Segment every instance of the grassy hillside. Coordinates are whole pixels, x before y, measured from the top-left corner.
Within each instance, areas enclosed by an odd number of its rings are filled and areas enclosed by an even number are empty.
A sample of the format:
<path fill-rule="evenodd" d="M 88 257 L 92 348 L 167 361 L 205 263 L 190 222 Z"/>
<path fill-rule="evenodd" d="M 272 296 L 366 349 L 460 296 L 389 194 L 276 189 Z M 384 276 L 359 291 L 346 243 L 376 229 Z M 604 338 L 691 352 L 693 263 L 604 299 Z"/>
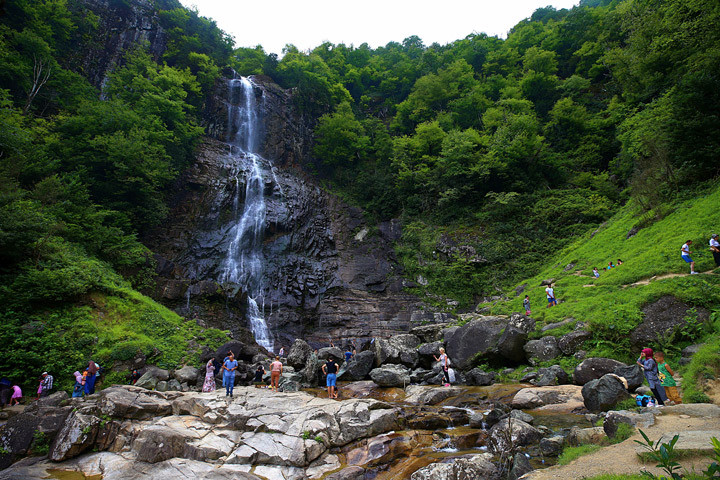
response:
<path fill-rule="evenodd" d="M 657 219 L 642 213 L 631 202 L 594 232 L 590 232 L 549 258 L 547 265 L 539 274 L 518 284 L 527 286 L 521 295 L 516 296 L 513 288 L 508 295 L 509 300 L 491 305 L 491 312 L 496 314 L 523 310 L 522 303 L 525 294 L 530 296 L 533 318 L 538 320 L 539 326 L 571 318 L 588 323 L 594 337 L 583 346 L 590 356 L 607 356 L 628 362 L 638 354 L 630 349 L 628 334 L 642 321 L 642 307 L 665 295 L 672 295 L 695 307 L 705 307 L 712 312 L 710 325 L 692 325 L 682 332 L 664 332 L 664 340 L 650 347 L 667 351 L 671 365 L 677 365 L 680 350 L 689 344 L 705 340 L 710 342 L 687 369 L 689 376 L 688 389 L 692 390 L 697 380 L 716 375 L 720 370 L 720 346 L 716 339 L 720 326 L 720 279 L 708 247 L 709 235 L 720 229 L 720 187 L 715 186 L 688 200 L 667 206 L 665 218 Z M 680 257 L 680 248 L 687 239 L 693 240 L 692 249 L 697 271 L 706 273 L 689 276 L 689 266 Z M 548 309 L 542 280 L 554 279 L 556 296 L 560 304 Z M 563 335 L 575 326 L 571 324 L 542 334 Z M 619 257 L 623 264 L 610 270 L 606 269 L 608 262 L 616 263 Z M 568 358 L 563 360 L 566 367 L 572 367 L 579 360 Z M 594 266 L 600 270 L 600 278 L 596 279 L 591 272 Z M 641 226 L 636 234 L 628 238 L 628 231 Z"/>

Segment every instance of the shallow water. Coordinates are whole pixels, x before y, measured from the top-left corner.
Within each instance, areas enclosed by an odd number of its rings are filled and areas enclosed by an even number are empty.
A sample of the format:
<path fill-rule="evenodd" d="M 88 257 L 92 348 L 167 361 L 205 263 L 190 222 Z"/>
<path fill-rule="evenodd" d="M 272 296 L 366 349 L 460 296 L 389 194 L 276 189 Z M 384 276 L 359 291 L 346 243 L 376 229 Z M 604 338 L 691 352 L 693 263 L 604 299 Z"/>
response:
<path fill-rule="evenodd" d="M 47 472 L 49 476 L 48 479 L 65 480 L 102 480 L 102 474 L 94 475 L 86 475 L 82 472 L 68 470 L 54 469 L 48 469 Z"/>

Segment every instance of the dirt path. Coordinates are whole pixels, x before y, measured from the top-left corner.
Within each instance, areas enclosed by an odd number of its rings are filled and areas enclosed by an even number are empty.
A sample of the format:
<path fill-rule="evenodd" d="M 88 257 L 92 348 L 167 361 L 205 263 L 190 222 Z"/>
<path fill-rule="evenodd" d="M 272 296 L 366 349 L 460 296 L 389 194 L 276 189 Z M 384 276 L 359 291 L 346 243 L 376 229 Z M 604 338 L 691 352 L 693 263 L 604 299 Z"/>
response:
<path fill-rule="evenodd" d="M 567 465 L 561 466 L 555 466 L 545 469 L 534 471 L 521 478 L 525 480 L 575 480 L 602 474 L 638 474 L 643 470 L 658 474 L 663 473 L 651 463 L 643 463 L 636 453 L 637 444 L 633 440 L 642 440 L 641 434 L 637 434 L 621 443 L 605 447 L 591 454 L 580 457 Z M 720 429 L 720 416 L 710 417 L 692 417 L 685 415 L 670 413 L 656 416 L 656 424 L 643 430 L 651 440 L 658 440 L 663 433 L 690 430 L 707 430 Z M 701 457 L 685 458 L 678 462 L 690 471 L 693 467 L 697 470 L 704 469 L 710 462 L 709 458 Z"/>
<path fill-rule="evenodd" d="M 632 284 L 622 285 L 622 288 L 632 287 L 639 286 L 648 285 L 652 281 L 662 280 L 668 278 L 683 277 L 690 276 L 689 272 L 684 274 L 678 273 L 667 273 L 669 274 L 658 275 L 640 280 Z M 705 272 L 700 272 L 700 274 L 707 274 L 712 275 L 714 270 L 710 270 Z"/>

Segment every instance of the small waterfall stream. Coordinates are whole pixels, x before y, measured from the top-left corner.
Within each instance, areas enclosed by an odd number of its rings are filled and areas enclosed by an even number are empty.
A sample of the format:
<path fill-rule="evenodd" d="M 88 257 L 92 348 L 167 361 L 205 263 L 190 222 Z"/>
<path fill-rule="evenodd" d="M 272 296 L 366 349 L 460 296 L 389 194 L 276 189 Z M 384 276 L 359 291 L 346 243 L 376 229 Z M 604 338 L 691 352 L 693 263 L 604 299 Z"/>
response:
<path fill-rule="evenodd" d="M 264 294 L 265 286 L 263 282 L 264 259 L 262 249 L 266 215 L 265 194 L 265 177 L 274 174 L 272 164 L 258 154 L 259 135 L 258 108 L 252 82 L 247 78 L 229 80 L 230 100 L 228 106 L 228 143 L 231 149 L 229 166 L 234 176 L 233 214 L 235 221 L 229 233 L 230 241 L 225 258 L 222 263 L 220 281 L 224 283 L 233 283 L 242 287 L 247 294 L 247 314 L 251 330 L 259 344 L 270 351 L 273 351 L 273 339 L 264 317 Z M 240 204 L 244 206 L 240 212 Z"/>

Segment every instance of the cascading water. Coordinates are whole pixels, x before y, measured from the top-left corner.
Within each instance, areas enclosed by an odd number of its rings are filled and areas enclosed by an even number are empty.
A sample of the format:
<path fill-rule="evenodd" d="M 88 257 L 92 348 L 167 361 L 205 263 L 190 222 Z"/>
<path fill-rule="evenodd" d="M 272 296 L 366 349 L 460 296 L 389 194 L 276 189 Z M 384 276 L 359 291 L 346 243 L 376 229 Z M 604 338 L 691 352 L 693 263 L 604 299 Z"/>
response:
<path fill-rule="evenodd" d="M 263 269 L 264 263 L 262 248 L 266 212 L 264 184 L 266 175 L 272 175 L 272 165 L 258 154 L 257 150 L 259 125 L 258 120 L 258 109 L 252 82 L 248 78 L 244 78 L 230 80 L 230 102 L 228 106 L 228 142 L 231 148 L 229 167 L 234 175 L 235 183 L 233 202 L 235 222 L 229 233 L 230 241 L 221 271 L 220 282 L 238 284 L 246 291 L 248 300 L 247 313 L 251 329 L 258 344 L 272 352 L 273 340 L 266 323 L 263 310 L 258 304 L 258 300 L 264 299 Z M 241 187 L 244 178 L 244 192 Z M 235 105 L 234 98 L 240 99 Z M 243 202 L 242 212 L 238 211 Z"/>

